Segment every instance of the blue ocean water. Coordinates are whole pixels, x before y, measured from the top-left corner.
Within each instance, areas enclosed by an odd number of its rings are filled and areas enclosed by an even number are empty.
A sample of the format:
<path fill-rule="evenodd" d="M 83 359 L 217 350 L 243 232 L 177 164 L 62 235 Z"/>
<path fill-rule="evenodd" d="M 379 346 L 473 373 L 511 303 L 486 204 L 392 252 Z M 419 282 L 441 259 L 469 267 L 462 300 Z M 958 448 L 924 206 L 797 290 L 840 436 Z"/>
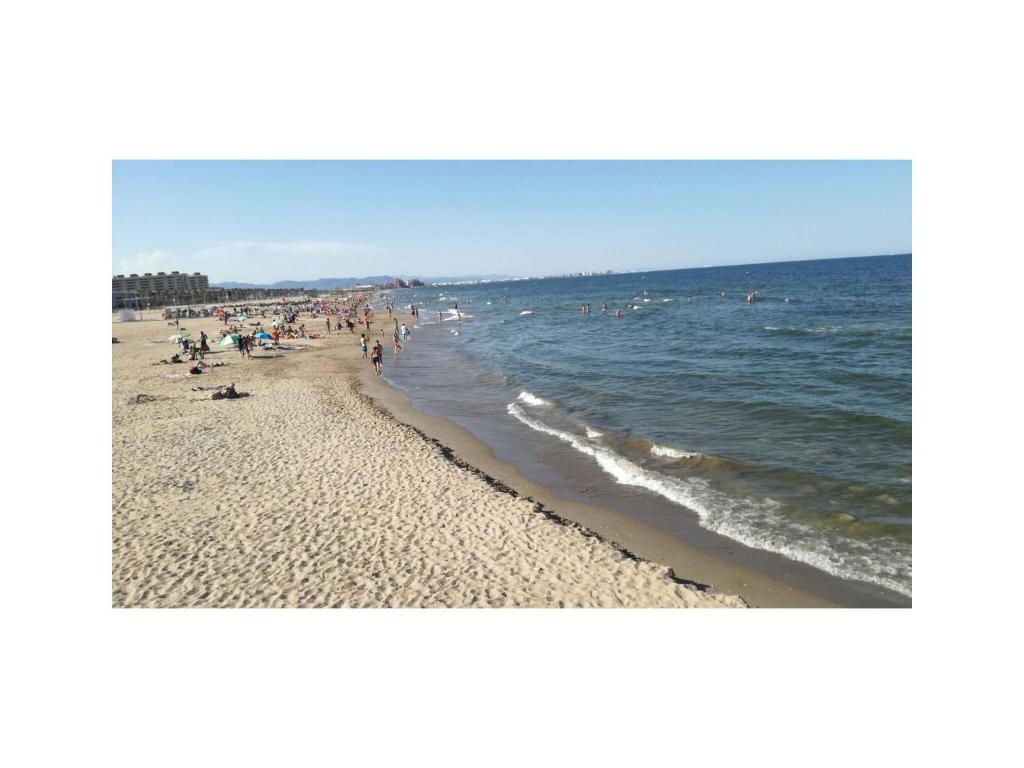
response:
<path fill-rule="evenodd" d="M 615 483 L 663 498 L 708 529 L 755 548 L 769 550 L 846 579 L 870 582 L 909 596 L 912 583 L 912 389 L 911 256 L 899 255 L 422 288 L 401 291 L 395 301 L 420 307 L 422 320 L 398 365 L 387 365 L 386 375 L 402 388 L 456 399 L 472 409 L 469 385 L 488 389 L 482 403 L 502 399 L 501 408 L 491 407 L 487 418 L 512 420 L 532 430 L 536 438 L 584 457 Z"/>

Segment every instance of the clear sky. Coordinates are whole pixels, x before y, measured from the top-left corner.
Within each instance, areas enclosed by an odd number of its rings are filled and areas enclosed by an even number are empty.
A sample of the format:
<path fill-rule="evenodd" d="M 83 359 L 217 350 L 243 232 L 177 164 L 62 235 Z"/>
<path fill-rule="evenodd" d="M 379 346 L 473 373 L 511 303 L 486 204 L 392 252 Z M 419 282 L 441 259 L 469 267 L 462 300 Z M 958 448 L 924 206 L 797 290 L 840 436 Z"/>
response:
<path fill-rule="evenodd" d="M 180 271 L 208 273 L 212 281 L 273 282 L 278 280 L 389 274 L 406 277 L 492 273 L 527 276 L 608 269 L 622 271 L 911 252 L 911 162 L 904 161 L 114 161 L 113 166 L 113 273 Z"/>

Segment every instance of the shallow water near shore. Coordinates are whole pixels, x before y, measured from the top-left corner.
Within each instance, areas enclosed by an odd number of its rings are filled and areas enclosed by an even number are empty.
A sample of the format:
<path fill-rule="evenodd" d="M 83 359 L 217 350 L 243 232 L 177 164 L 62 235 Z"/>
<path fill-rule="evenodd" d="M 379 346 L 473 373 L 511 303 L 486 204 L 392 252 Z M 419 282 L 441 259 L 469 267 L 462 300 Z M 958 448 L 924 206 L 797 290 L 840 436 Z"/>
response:
<path fill-rule="evenodd" d="M 420 307 L 422 321 L 397 361 L 385 356 L 385 376 L 423 410 L 461 423 L 539 482 L 569 488 L 575 495 L 649 516 L 672 516 L 753 548 L 774 553 L 845 580 L 876 585 L 909 597 L 912 585 L 911 342 L 911 259 L 909 255 L 411 289 L 399 292 L 395 303 Z M 757 290 L 759 300 L 749 305 L 746 293 Z"/>

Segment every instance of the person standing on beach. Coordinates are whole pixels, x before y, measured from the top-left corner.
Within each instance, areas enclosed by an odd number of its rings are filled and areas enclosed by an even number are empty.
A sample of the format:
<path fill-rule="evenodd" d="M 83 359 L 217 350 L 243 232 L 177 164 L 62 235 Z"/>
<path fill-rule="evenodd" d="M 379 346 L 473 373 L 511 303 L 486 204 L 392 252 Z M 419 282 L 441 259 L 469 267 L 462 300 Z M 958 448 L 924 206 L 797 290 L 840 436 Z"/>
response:
<path fill-rule="evenodd" d="M 400 331 L 403 341 L 407 342 L 409 338 L 410 334 L 408 327 L 404 322 L 401 326 Z"/>
<path fill-rule="evenodd" d="M 399 358 L 398 357 L 402 348 L 399 342 L 399 334 L 397 330 L 396 330 L 393 336 L 393 353 L 395 358 Z"/>
<path fill-rule="evenodd" d="M 329 316 L 326 321 L 326 329 L 329 336 L 331 333 L 331 321 Z"/>
<path fill-rule="evenodd" d="M 245 339 L 242 334 L 238 334 L 236 344 L 241 357 L 245 358 Z"/>
<path fill-rule="evenodd" d="M 360 334 L 360 347 L 362 354 L 362 359 L 367 359 L 368 345 L 368 340 L 364 334 Z"/>
<path fill-rule="evenodd" d="M 437 314 L 438 314 L 438 323 L 443 322 L 442 312 L 439 310 Z"/>

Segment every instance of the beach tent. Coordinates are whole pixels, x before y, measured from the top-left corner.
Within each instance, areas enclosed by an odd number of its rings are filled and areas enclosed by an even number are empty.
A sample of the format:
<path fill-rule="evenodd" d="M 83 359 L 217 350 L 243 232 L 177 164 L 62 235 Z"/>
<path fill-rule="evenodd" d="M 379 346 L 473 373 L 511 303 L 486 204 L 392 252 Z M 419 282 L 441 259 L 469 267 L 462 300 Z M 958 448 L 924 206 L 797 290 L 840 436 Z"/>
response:
<path fill-rule="evenodd" d="M 230 334 L 222 339 L 219 345 L 223 347 L 232 346 L 236 344 L 239 338 L 239 334 Z"/>
<path fill-rule="evenodd" d="M 260 339 L 271 339 L 273 338 L 271 334 L 264 332 L 266 331 L 261 331 L 255 335 L 255 338 Z"/>
<path fill-rule="evenodd" d="M 276 327 L 285 325 L 284 321 L 278 320 L 273 320 L 272 325 Z"/>

